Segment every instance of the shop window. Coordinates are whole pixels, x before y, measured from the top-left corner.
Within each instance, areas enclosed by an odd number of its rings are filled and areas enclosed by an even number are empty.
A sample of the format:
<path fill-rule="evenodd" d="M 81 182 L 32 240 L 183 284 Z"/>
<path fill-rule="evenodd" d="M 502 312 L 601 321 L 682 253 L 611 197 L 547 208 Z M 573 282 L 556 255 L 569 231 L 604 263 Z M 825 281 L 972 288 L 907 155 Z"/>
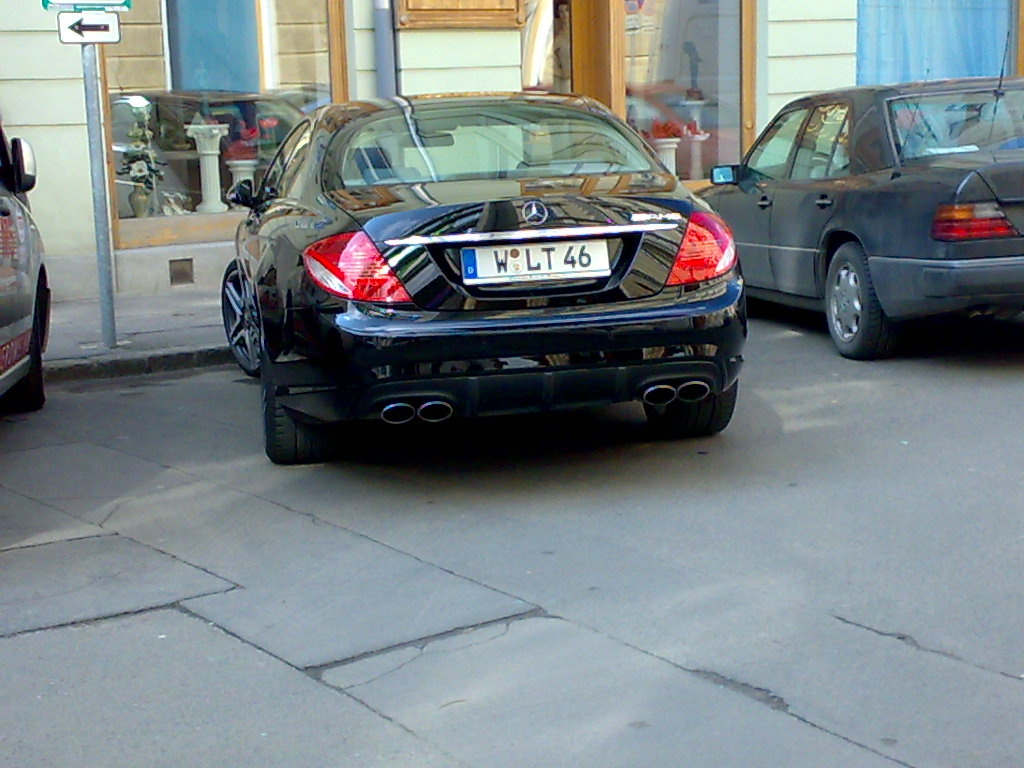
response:
<path fill-rule="evenodd" d="M 396 21 L 399 28 L 455 28 L 460 27 L 483 28 L 512 28 L 521 26 L 524 21 L 523 0 L 396 0 Z"/>
<path fill-rule="evenodd" d="M 570 16 L 571 0 L 525 0 L 525 22 L 522 33 L 522 57 L 523 89 L 563 93 L 572 92 L 572 58 Z"/>
<path fill-rule="evenodd" d="M 284 138 L 306 113 L 330 101 L 330 12 L 329 0 L 134 0 L 132 11 L 123 18 L 122 42 L 106 49 L 111 145 L 116 183 L 114 206 L 119 220 L 227 212 L 226 191 L 241 178 L 260 179 Z M 216 166 L 211 177 L 216 185 L 205 189 L 201 162 Z M 186 230 L 188 226 L 174 229 L 176 239 Z M 203 144 L 213 152 L 203 157 Z"/>
<path fill-rule="evenodd" d="M 968 4 L 960 0 L 858 0 L 857 82 L 861 84 L 892 83 L 916 80 L 998 75 L 1004 68 L 1007 73 L 1015 72 L 1016 52 L 1015 28 L 1016 0 L 974 0 Z"/>
<path fill-rule="evenodd" d="M 626 120 L 654 144 L 660 139 L 678 139 L 674 155 L 677 176 L 686 179 L 704 179 L 711 165 L 738 162 L 741 152 L 740 110 L 741 106 L 741 0 L 626 0 Z"/>

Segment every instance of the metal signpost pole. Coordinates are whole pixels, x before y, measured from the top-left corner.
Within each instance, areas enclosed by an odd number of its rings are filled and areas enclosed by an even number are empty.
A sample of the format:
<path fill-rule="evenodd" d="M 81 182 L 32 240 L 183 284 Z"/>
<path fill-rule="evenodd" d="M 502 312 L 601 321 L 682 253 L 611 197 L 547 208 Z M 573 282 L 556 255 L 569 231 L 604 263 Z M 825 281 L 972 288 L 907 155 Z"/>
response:
<path fill-rule="evenodd" d="M 109 191 L 106 174 L 106 156 L 103 129 L 103 101 L 97 44 L 121 42 L 119 13 L 131 9 L 131 0 L 85 0 L 80 4 L 63 0 L 42 0 L 43 10 L 56 10 L 58 35 L 60 43 L 80 45 L 82 54 L 85 100 L 98 278 L 98 288 L 101 316 L 101 343 L 110 350 L 117 344 L 115 323 Z"/>
<path fill-rule="evenodd" d="M 101 321 L 102 342 L 105 347 L 112 348 L 116 346 L 111 233 L 110 228 L 108 188 L 105 171 L 106 165 L 103 136 L 98 51 L 96 44 L 87 43 L 81 45 L 84 76 L 86 110 L 94 219 Z"/>

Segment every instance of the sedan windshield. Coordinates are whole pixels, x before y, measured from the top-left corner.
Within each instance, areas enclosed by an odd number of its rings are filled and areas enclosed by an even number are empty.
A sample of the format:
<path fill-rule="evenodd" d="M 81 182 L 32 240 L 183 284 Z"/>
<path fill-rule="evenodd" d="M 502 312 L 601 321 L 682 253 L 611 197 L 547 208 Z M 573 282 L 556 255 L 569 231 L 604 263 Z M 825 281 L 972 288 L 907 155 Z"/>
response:
<path fill-rule="evenodd" d="M 325 159 L 323 180 L 328 188 L 472 179 L 494 179 L 641 172 L 654 170 L 654 165 L 637 140 L 631 137 L 615 123 L 597 115 L 552 105 L 518 103 L 480 106 L 449 105 L 417 106 L 414 110 L 379 118 L 350 133 L 336 136 Z"/>
<path fill-rule="evenodd" d="M 1010 90 L 999 92 L 988 90 L 984 91 L 911 96 L 890 100 L 888 104 L 889 115 L 900 156 L 904 159 L 936 155 L 987 150 L 1024 148 L 1024 90 Z"/>

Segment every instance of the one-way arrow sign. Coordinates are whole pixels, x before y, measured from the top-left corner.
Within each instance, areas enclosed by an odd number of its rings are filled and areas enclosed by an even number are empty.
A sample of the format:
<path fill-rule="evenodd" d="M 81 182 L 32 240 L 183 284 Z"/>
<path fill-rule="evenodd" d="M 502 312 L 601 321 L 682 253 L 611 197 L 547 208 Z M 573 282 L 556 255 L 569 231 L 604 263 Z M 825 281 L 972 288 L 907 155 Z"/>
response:
<path fill-rule="evenodd" d="M 61 43 L 70 44 L 103 43 L 117 43 L 121 40 L 120 21 L 118 13 L 106 12 L 62 12 L 57 14 L 59 38 Z"/>

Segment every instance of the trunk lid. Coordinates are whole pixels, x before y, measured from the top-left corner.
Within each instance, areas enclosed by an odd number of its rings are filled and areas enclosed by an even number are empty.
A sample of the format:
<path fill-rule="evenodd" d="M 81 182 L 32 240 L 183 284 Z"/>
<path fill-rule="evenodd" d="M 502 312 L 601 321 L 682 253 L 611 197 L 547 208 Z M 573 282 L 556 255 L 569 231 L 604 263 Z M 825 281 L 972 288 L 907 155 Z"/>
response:
<path fill-rule="evenodd" d="M 534 180 L 453 181 L 368 188 L 362 192 L 378 196 L 380 204 L 350 211 L 394 269 L 420 308 L 431 310 L 499 310 L 625 302 L 653 296 L 662 290 L 676 255 L 694 201 L 671 177 L 650 173 Z"/>

